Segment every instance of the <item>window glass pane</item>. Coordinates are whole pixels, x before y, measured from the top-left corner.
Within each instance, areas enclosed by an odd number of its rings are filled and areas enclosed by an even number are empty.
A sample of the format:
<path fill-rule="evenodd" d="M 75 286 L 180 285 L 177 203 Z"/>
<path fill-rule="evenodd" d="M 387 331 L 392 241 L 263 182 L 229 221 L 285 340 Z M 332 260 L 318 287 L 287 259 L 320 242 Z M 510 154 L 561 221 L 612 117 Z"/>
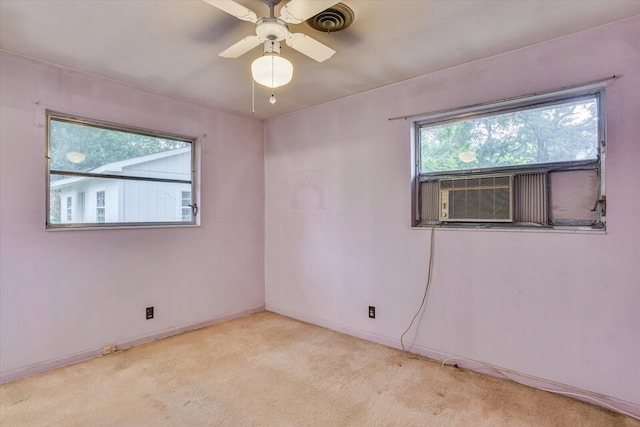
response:
<path fill-rule="evenodd" d="M 185 221 L 190 221 L 191 219 L 192 210 L 191 205 L 191 192 L 189 191 L 182 191 L 182 208 L 181 212 L 182 220 Z"/>
<path fill-rule="evenodd" d="M 96 211 L 96 222 L 101 223 L 107 222 L 106 221 L 106 217 L 105 208 L 97 208 Z"/>
<path fill-rule="evenodd" d="M 76 224 L 114 223 L 154 223 L 191 221 L 191 208 L 187 206 L 188 214 L 183 208 L 183 191 L 189 191 L 192 184 L 182 183 L 163 182 L 85 177 L 70 177 L 51 174 L 50 187 L 50 208 L 49 217 L 51 225 L 69 222 L 65 218 L 73 218 Z M 84 196 L 84 203 L 72 203 L 65 216 L 61 214 L 62 201 L 70 199 L 80 200 Z"/>
<path fill-rule="evenodd" d="M 97 207 L 104 207 L 105 205 L 105 191 L 98 191 L 96 194 L 96 201 Z"/>
<path fill-rule="evenodd" d="M 50 170 L 58 171 L 85 172 L 173 179 L 190 180 L 191 166 L 191 143 L 167 138 L 161 138 L 60 120 L 52 118 L 50 122 Z M 168 157 L 174 157 L 178 154 L 183 154 L 182 162 L 176 162 Z"/>
<path fill-rule="evenodd" d="M 75 227 L 85 224 L 95 226 L 101 223 L 123 225 L 194 224 L 197 206 L 193 199 L 193 178 L 195 170 L 193 151 L 195 140 L 187 137 L 164 135 L 151 130 L 144 130 L 70 117 L 48 112 L 48 147 L 49 157 L 47 161 L 49 172 L 47 227 L 56 228 Z"/>
<path fill-rule="evenodd" d="M 182 194 L 182 206 L 185 207 L 189 206 L 191 203 L 191 192 L 189 191 L 183 191 Z"/>
<path fill-rule="evenodd" d="M 72 197 L 67 197 L 67 204 L 66 209 L 67 207 L 67 213 L 66 218 L 67 222 L 72 222 Z"/>
<path fill-rule="evenodd" d="M 541 164 L 598 158 L 598 98 L 593 96 L 567 102 L 457 121 L 449 123 L 421 126 L 419 130 L 420 156 L 420 172 L 424 173 Z"/>

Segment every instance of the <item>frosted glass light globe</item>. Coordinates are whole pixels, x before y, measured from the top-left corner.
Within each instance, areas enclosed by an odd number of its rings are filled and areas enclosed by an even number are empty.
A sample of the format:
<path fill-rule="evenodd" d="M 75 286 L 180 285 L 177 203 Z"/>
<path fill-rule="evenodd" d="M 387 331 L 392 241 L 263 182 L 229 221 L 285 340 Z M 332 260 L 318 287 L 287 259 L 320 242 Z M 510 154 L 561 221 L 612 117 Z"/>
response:
<path fill-rule="evenodd" d="M 267 87 L 272 88 L 283 86 L 291 81 L 293 73 L 293 66 L 290 61 L 276 54 L 265 54 L 265 55 L 253 61 L 251 68 L 253 77 L 256 82 Z"/>

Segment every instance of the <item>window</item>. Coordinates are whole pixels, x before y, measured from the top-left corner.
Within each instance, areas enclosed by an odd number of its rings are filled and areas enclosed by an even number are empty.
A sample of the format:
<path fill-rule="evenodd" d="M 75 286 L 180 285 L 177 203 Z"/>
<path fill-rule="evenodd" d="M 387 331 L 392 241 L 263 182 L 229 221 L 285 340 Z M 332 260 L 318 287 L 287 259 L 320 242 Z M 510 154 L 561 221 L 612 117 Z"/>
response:
<path fill-rule="evenodd" d="M 192 212 L 191 197 L 191 191 L 181 191 L 181 215 L 182 221 L 190 221 Z"/>
<path fill-rule="evenodd" d="M 66 200 L 66 221 L 68 222 L 72 222 L 72 197 L 67 197 Z"/>
<path fill-rule="evenodd" d="M 105 221 L 105 191 L 98 191 L 96 194 L 96 222 L 99 223 L 104 223 Z"/>
<path fill-rule="evenodd" d="M 194 139 L 73 117 L 47 111 L 48 159 L 47 228 L 135 226 L 158 225 L 187 225 L 195 223 L 196 203 L 193 199 L 195 170 L 194 161 Z"/>
<path fill-rule="evenodd" d="M 415 189 L 416 199 L 415 224 L 419 226 L 440 226 L 573 227 L 604 228 L 605 218 L 604 173 L 604 139 L 603 86 L 597 86 L 534 96 L 434 115 L 414 122 L 416 161 Z"/>

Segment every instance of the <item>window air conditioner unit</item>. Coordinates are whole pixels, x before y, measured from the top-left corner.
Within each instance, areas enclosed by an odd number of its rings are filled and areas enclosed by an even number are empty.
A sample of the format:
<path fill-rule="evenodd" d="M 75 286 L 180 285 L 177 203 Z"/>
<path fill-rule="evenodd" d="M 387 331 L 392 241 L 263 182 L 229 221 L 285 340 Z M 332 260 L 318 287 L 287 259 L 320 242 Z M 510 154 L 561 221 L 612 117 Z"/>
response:
<path fill-rule="evenodd" d="M 491 176 L 477 176 L 461 178 L 443 179 L 439 181 L 440 205 L 439 221 L 464 222 L 513 222 L 513 175 L 493 175 Z"/>

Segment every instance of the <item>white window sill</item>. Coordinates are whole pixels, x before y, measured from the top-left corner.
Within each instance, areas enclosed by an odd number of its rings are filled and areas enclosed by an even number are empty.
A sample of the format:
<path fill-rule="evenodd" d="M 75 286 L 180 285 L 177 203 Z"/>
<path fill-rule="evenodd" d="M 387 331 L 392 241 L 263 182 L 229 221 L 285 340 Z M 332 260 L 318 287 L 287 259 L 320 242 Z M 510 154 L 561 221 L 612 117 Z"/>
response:
<path fill-rule="evenodd" d="M 152 229 L 181 228 L 199 228 L 202 224 L 187 224 L 183 225 L 169 224 L 159 225 L 126 225 L 104 226 L 81 226 L 61 227 L 49 228 L 45 227 L 45 231 L 50 232 L 73 231 L 84 231 L 107 230 L 111 230 Z"/>

